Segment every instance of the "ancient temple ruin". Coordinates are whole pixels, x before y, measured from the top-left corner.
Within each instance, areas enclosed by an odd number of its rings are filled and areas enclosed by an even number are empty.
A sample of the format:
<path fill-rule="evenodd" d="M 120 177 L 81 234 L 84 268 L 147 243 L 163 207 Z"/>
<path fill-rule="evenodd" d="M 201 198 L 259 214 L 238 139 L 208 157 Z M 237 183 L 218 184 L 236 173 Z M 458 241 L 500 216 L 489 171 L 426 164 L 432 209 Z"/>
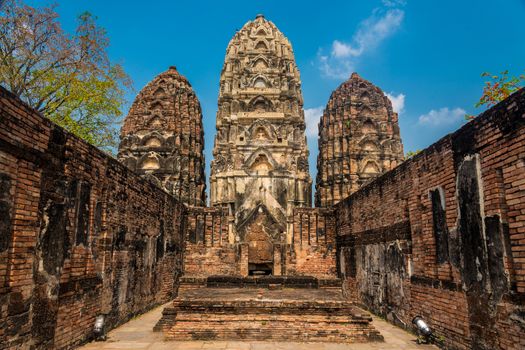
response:
<path fill-rule="evenodd" d="M 316 191 L 315 204 L 319 207 L 333 206 L 357 190 L 364 184 L 381 174 L 394 168 L 404 160 L 403 148 L 400 136 L 397 113 L 393 111 L 391 101 L 380 89 L 354 72 L 349 79 L 343 83 L 332 93 L 319 123 L 319 152 L 317 164 L 318 171 L 316 181 Z"/>
<path fill-rule="evenodd" d="M 245 24 L 233 37 L 226 50 L 226 57 L 221 74 L 216 125 L 217 131 L 213 152 L 214 158 L 211 165 L 210 189 L 212 206 L 227 209 L 232 221 L 230 242 L 250 242 L 250 264 L 264 264 L 270 261 L 272 244 L 291 243 L 292 212 L 294 208 L 311 206 L 311 182 L 308 166 L 308 152 L 305 134 L 305 126 L 300 76 L 294 57 L 291 44 L 273 23 L 258 14 L 256 19 Z"/>
<path fill-rule="evenodd" d="M 142 89 L 134 101 L 121 129 L 121 139 L 118 152 L 118 159 L 133 170 L 156 181 L 171 194 L 180 201 L 190 206 L 201 206 L 206 205 L 204 166 L 204 136 L 202 124 L 202 114 L 200 104 L 196 95 L 187 79 L 179 73 L 175 67 L 170 67 L 167 71 L 158 75 Z"/>
<path fill-rule="evenodd" d="M 154 330 L 162 333 L 164 340 L 261 340 L 353 343 L 384 340 L 369 311 L 398 326 L 413 331 L 412 320 L 417 315 L 426 320 L 445 349 L 525 349 L 525 242 L 525 88 L 404 162 L 396 115 L 383 91 L 355 74 L 332 94 L 320 123 L 316 208 L 312 208 L 300 80 L 290 43 L 273 24 L 260 15 L 237 32 L 228 47 L 220 82 L 217 128 L 210 181 L 210 206 L 206 206 L 201 108 L 189 82 L 173 67 L 158 76 L 139 93 L 124 123 L 118 161 L 54 124 L 0 86 L 0 349 L 69 349 L 93 339 L 93 323 L 102 317 L 107 331 L 158 305 L 169 302 Z"/>

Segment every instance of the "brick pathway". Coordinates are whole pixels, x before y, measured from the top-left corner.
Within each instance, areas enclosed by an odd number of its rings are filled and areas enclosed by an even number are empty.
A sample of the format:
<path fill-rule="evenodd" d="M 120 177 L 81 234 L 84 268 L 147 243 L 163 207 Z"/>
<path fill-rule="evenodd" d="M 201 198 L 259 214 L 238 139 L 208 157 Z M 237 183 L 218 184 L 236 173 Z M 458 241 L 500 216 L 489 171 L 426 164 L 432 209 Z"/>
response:
<path fill-rule="evenodd" d="M 399 350 L 417 349 L 421 350 L 428 349 L 437 349 L 437 347 L 425 345 L 416 345 L 415 336 L 380 319 L 375 317 L 373 323 L 385 338 L 385 343 L 350 344 L 316 343 L 260 342 L 244 342 L 234 341 L 230 342 L 218 341 L 165 342 L 161 333 L 155 333 L 151 330 L 160 317 L 164 306 L 161 306 L 111 331 L 106 342 L 92 342 L 80 348 L 81 350 L 100 349 L 144 349 L 153 350 L 182 349 L 186 350 L 195 349 L 254 350 L 297 350 L 301 349 L 316 350 L 377 350 L 381 349 L 390 350 L 401 349 Z"/>

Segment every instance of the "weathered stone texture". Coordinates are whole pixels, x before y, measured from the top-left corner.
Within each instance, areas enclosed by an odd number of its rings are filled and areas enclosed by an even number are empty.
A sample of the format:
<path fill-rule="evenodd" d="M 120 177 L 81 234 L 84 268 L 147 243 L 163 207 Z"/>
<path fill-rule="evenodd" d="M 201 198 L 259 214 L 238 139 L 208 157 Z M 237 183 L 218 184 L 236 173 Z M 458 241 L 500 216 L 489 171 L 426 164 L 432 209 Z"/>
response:
<path fill-rule="evenodd" d="M 336 232 L 334 212 L 330 209 L 318 208 L 296 208 L 294 211 L 293 221 L 292 244 L 290 248 L 286 249 L 284 274 L 288 275 L 309 276 L 313 276 L 321 278 L 332 278 L 336 275 L 335 238 Z"/>
<path fill-rule="evenodd" d="M 185 234 L 184 267 L 184 273 L 186 276 L 199 277 L 203 277 L 211 275 L 234 275 L 238 273 L 239 258 L 238 249 L 228 243 L 228 213 L 226 209 L 218 208 L 195 208 L 188 208 L 187 227 Z"/>
<path fill-rule="evenodd" d="M 56 349 L 69 348 L 91 337 L 95 317 L 99 314 L 107 314 L 107 327 L 111 328 L 129 318 L 171 298 L 177 287 L 177 278 L 181 271 L 182 237 L 181 226 L 185 213 L 185 207 L 152 183 L 139 177 L 118 162 L 97 149 L 73 136 L 29 108 L 4 89 L 0 88 L 0 208 L 0 220 L 0 349 L 28 348 L 43 349 Z"/>
<path fill-rule="evenodd" d="M 394 168 L 404 160 L 403 150 L 398 123 L 398 115 L 393 111 L 391 102 L 383 91 L 368 81 L 360 77 L 357 73 L 353 73 L 349 79 L 341 85 L 332 93 L 319 123 L 319 153 L 317 163 L 316 193 L 315 204 L 319 207 L 333 206 L 358 189 L 367 182 L 381 174 Z"/>
<path fill-rule="evenodd" d="M 525 347 L 524 309 L 525 281 L 525 215 L 525 91 L 523 89 L 481 115 L 456 132 L 445 137 L 409 160 L 360 189 L 335 207 L 338 232 L 337 242 L 339 265 L 348 295 L 356 299 L 373 311 L 400 325 L 410 327 L 410 320 L 417 315 L 422 315 L 437 333 L 444 336 L 446 345 L 451 348 L 500 349 L 521 349 Z"/>
<path fill-rule="evenodd" d="M 317 342 L 359 342 L 382 341 L 383 337 L 379 333 L 372 325 L 370 316 L 352 303 L 343 299 L 340 289 L 333 290 L 304 285 L 302 278 L 289 279 L 286 289 L 271 290 L 257 284 L 261 280 L 271 279 L 275 283 L 279 283 L 279 278 L 261 276 L 263 277 L 245 278 L 244 283 L 250 283 L 254 285 L 236 289 L 230 287 L 183 288 L 171 306 L 164 309 L 162 321 L 155 328 L 162 330 L 167 340 L 257 340 Z M 232 279 L 238 286 L 240 281 Z"/>
<path fill-rule="evenodd" d="M 161 73 L 143 88 L 136 98 L 125 120 L 121 130 L 121 139 L 118 156 L 119 160 L 138 173 L 158 180 L 160 185 L 182 202 L 191 206 L 206 206 L 205 181 L 204 168 L 205 164 L 203 152 L 204 148 L 204 137 L 202 123 L 202 114 L 200 104 L 196 95 L 187 79 L 178 73 L 175 67 L 170 67 L 168 71 Z"/>
<path fill-rule="evenodd" d="M 292 212 L 295 207 L 310 206 L 311 184 L 308 167 L 308 152 L 305 134 L 305 126 L 300 77 L 290 42 L 272 23 L 259 14 L 256 19 L 245 24 L 235 35 L 228 45 L 225 61 L 221 75 L 216 126 L 217 132 L 213 153 L 214 159 L 211 165 L 211 205 L 228 209 L 231 216 L 232 233 L 230 243 L 239 242 L 244 243 L 251 238 L 246 234 L 252 231 L 253 225 L 261 226 L 269 244 L 289 244 Z"/>
<path fill-rule="evenodd" d="M 292 231 L 291 244 L 272 244 L 271 248 L 259 252 L 260 242 L 256 239 L 238 244 L 230 244 L 228 240 L 228 213 L 226 209 L 216 208 L 201 208 L 195 207 L 188 209 L 187 220 L 188 225 L 185 234 L 184 272 L 186 277 L 205 277 L 217 275 L 240 276 L 247 276 L 249 272 L 248 267 L 249 261 L 272 264 L 272 275 L 303 276 L 310 276 L 318 278 L 334 278 L 336 274 L 335 243 L 335 220 L 332 209 L 324 208 L 296 208 L 293 213 L 292 220 Z M 256 235 L 261 234 L 261 226 L 254 225 L 249 235 Z M 250 256 L 253 252 L 255 246 L 255 256 Z"/>
<path fill-rule="evenodd" d="M 413 316 L 422 315 L 449 349 L 524 349 L 525 342 L 525 89 L 519 92 L 402 164 L 402 149 L 396 115 L 383 92 L 355 74 L 333 93 L 320 123 L 320 150 L 316 200 L 319 208 L 310 208 L 310 187 L 299 75 L 289 42 L 272 23 L 259 16 L 241 29 L 230 42 L 222 75 L 211 182 L 212 207 L 206 209 L 204 192 L 202 124 L 199 103 L 186 79 L 170 68 L 141 91 L 123 126 L 119 157 L 129 168 L 61 129 L 0 87 L 0 349 L 31 348 L 70 348 L 90 338 L 96 315 L 105 314 L 110 328 L 176 295 L 180 273 L 186 289 L 201 290 L 175 302 L 158 325 L 170 339 L 226 339 L 230 338 L 356 341 L 380 339 L 368 316 L 355 313 L 354 301 L 408 329 Z M 247 300 L 226 289 L 222 299 L 199 300 L 197 293 L 219 293 L 218 288 L 254 287 Z M 321 294 L 341 295 L 341 281 L 348 300 L 315 300 Z M 311 294 L 296 291 L 303 288 L 322 289 Z M 260 288 L 273 298 L 263 300 Z M 290 300 L 281 300 L 290 292 Z"/>

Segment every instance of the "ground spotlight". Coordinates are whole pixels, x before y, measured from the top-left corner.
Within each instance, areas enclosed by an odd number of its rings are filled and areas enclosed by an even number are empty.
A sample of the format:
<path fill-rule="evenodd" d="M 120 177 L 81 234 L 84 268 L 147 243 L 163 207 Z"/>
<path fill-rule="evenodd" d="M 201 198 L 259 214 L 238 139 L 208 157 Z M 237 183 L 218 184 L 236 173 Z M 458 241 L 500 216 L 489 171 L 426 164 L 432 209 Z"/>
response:
<path fill-rule="evenodd" d="M 417 316 L 413 318 L 412 322 L 415 326 L 418 332 L 418 342 L 421 343 L 428 343 L 433 339 L 433 335 L 432 331 L 428 325 L 423 319 L 421 316 Z"/>
<path fill-rule="evenodd" d="M 97 316 L 95 322 L 93 330 L 95 338 L 95 340 L 99 340 L 104 341 L 106 340 L 105 327 L 105 315 L 102 314 Z"/>

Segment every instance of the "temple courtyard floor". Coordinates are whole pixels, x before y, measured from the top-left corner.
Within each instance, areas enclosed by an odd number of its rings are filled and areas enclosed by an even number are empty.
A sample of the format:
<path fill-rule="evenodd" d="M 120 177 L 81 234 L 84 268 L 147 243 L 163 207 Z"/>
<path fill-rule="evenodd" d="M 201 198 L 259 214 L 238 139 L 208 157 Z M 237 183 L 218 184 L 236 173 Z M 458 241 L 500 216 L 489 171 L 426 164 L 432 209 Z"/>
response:
<path fill-rule="evenodd" d="M 103 342 L 91 342 L 79 348 L 83 350 L 98 349 L 146 349 L 150 350 L 179 349 L 210 349 L 241 350 L 297 350 L 301 349 L 322 350 L 345 350 L 414 349 L 438 349 L 430 345 L 420 345 L 416 343 L 416 336 L 390 324 L 380 318 L 374 317 L 372 322 L 378 331 L 384 336 L 385 342 L 364 343 L 354 344 L 326 343 L 269 342 L 250 341 L 164 341 L 162 332 L 153 332 L 153 327 L 160 318 L 163 308 L 170 303 L 158 307 L 132 320 L 109 332 L 107 340 Z"/>

